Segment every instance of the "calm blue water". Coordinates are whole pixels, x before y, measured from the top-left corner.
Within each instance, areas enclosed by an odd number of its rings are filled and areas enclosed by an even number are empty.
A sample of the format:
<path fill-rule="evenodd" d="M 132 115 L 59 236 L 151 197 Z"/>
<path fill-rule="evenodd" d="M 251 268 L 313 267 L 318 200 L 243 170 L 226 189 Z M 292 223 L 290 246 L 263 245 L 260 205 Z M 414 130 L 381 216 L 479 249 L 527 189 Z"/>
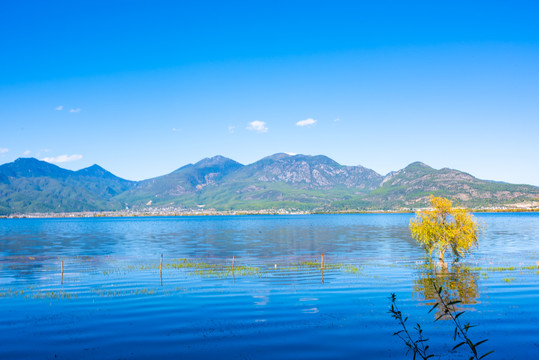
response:
<path fill-rule="evenodd" d="M 464 347 L 453 353 L 452 324 L 445 320 L 433 322 L 435 314 L 428 312 L 434 294 L 430 286 L 432 279 L 450 289 L 451 296 L 463 300 L 464 319 L 479 326 L 469 331 L 472 340 L 490 339 L 478 348 L 480 353 L 495 350 L 487 359 L 530 359 L 539 357 L 539 269 L 539 214 L 477 214 L 484 227 L 479 246 L 463 263 L 451 266 L 446 273 L 425 267 L 424 253 L 409 235 L 408 225 L 411 215 L 343 215 L 62 219 L 0 219 L 0 359 L 126 359 L 166 357 L 188 359 L 396 359 L 411 358 L 403 344 L 391 334 L 400 329 L 387 312 L 391 291 L 397 294 L 399 307 L 410 319 L 410 329 L 416 321 L 421 323 L 434 353 L 442 359 L 470 358 Z M 319 271 L 322 253 L 327 269 Z M 163 270 L 159 270 L 160 254 L 163 254 Z M 235 272 L 229 271 L 235 256 Z"/>

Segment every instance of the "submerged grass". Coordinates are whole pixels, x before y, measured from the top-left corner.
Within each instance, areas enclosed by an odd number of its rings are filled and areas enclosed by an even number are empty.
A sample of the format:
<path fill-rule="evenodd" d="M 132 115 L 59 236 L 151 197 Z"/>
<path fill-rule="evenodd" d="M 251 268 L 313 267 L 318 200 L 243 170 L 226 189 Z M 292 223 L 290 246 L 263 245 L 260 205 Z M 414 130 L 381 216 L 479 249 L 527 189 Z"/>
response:
<path fill-rule="evenodd" d="M 526 271 L 535 271 L 539 275 L 539 265 L 499 266 L 483 267 L 460 263 L 457 272 L 450 272 L 436 267 L 435 263 L 404 263 L 397 261 L 393 263 L 381 263 L 371 260 L 366 260 L 359 264 L 340 262 L 321 262 L 318 258 L 286 263 L 277 263 L 267 260 L 262 264 L 251 265 L 238 263 L 238 258 L 233 266 L 232 259 L 218 258 L 205 259 L 185 258 L 169 259 L 160 266 L 159 262 L 140 261 L 136 262 L 106 257 L 99 258 L 86 256 L 78 256 L 67 260 L 65 267 L 66 274 L 63 280 L 73 284 L 75 280 L 74 275 L 86 274 L 90 276 L 112 277 L 108 282 L 119 281 L 126 275 L 135 279 L 150 280 L 149 285 L 155 279 L 159 280 L 160 273 L 165 282 L 178 275 L 217 279 L 235 279 L 243 277 L 252 277 L 256 278 L 277 276 L 280 278 L 294 275 L 294 273 L 313 274 L 322 270 L 322 283 L 324 274 L 348 273 L 370 278 L 380 278 L 376 270 L 370 268 L 387 267 L 404 269 L 409 268 L 428 274 L 434 273 L 438 277 L 444 278 L 453 276 L 462 280 L 468 286 L 462 286 L 459 281 L 454 280 L 454 288 L 448 285 L 447 289 L 458 291 L 469 288 L 470 280 L 481 278 L 486 281 L 496 272 L 513 272 L 505 275 L 524 275 Z M 9 288 L 0 289 L 0 298 L 21 297 L 28 299 L 74 299 L 84 294 L 92 296 L 105 297 L 168 295 L 179 291 L 159 287 L 155 289 L 147 288 L 140 284 L 129 289 L 122 287 L 114 288 L 114 284 L 85 290 L 64 291 L 63 287 L 53 291 L 36 288 L 32 285 L 25 289 Z M 12 263 L 0 265 L 5 268 L 20 271 L 27 271 L 27 265 Z M 55 262 L 43 264 L 42 270 L 57 273 L 60 267 Z M 509 276 L 501 280 L 508 285 L 515 281 L 516 277 Z"/>
<path fill-rule="evenodd" d="M 317 271 L 322 269 L 321 263 L 316 260 L 311 260 L 301 261 L 284 265 L 256 265 L 239 264 L 236 262 L 233 267 L 230 262 L 226 263 L 211 262 L 203 259 L 195 259 L 180 258 L 176 259 L 172 259 L 162 264 L 162 270 L 179 270 L 191 276 L 195 276 L 221 278 L 234 277 L 238 276 L 243 277 L 264 277 L 281 272 L 292 272 Z M 159 263 L 133 264 L 120 264 L 114 267 L 114 263 L 108 262 L 108 267 L 97 272 L 104 276 L 119 275 L 141 271 L 153 271 L 160 270 Z M 340 271 L 353 274 L 360 273 L 364 268 L 358 264 L 324 262 L 323 271 Z"/>
<path fill-rule="evenodd" d="M 32 287 L 26 289 L 12 289 L 10 286 L 6 289 L 0 289 L 0 298 L 4 298 L 23 297 L 27 299 L 43 299 L 47 300 L 58 299 L 73 299 L 77 298 L 77 294 L 61 290 L 49 291 L 34 291 Z"/>
<path fill-rule="evenodd" d="M 505 267 L 500 266 L 498 267 L 487 267 L 486 271 L 495 272 L 512 271 L 513 271 L 517 269 L 513 266 L 511 266 Z"/>
<path fill-rule="evenodd" d="M 187 270 L 188 274 L 206 277 L 210 277 L 225 278 L 229 276 L 263 276 L 262 268 L 256 266 L 240 265 L 230 265 L 206 262 L 197 260 L 177 259 L 177 262 L 167 263 L 163 264 L 163 269 L 172 269 Z"/>

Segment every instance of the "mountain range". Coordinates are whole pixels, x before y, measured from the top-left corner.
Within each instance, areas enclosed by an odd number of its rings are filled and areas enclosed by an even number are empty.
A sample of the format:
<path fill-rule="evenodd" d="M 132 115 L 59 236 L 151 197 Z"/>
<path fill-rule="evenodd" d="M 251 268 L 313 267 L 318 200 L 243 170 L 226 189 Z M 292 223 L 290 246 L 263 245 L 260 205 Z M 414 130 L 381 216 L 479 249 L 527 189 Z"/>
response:
<path fill-rule="evenodd" d="M 362 166 L 344 166 L 325 156 L 291 155 L 279 153 L 266 157 L 247 166 L 222 156 L 207 158 L 196 163 L 183 166 L 169 174 L 141 181 L 124 180 L 97 165 L 76 171 L 68 170 L 34 158 L 22 158 L 0 166 L 0 214 L 44 212 L 68 212 L 131 209 L 143 209 L 147 207 L 172 207 L 186 209 L 205 207 L 220 210 L 255 210 L 275 208 L 290 208 L 302 210 L 320 210 L 325 211 L 411 209 L 425 206 L 431 194 L 451 198 L 458 205 L 474 208 L 486 206 L 496 206 L 539 200 L 539 187 L 483 180 L 461 171 L 445 168 L 438 170 L 417 161 L 400 170 L 392 172 L 384 176 Z"/>

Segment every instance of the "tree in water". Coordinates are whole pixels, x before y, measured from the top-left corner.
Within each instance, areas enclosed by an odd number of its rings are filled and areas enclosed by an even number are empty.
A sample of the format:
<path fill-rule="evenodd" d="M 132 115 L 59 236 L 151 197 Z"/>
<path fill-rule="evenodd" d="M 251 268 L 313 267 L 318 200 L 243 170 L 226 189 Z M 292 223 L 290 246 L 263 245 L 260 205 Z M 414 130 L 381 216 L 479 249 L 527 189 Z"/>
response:
<path fill-rule="evenodd" d="M 440 260 L 443 263 L 446 250 L 450 248 L 456 259 L 465 255 L 478 241 L 478 231 L 479 227 L 474 217 L 464 209 L 453 208 L 451 201 L 445 198 L 431 196 L 430 200 L 432 208 L 417 213 L 415 218 L 411 220 L 410 225 L 412 236 L 419 244 L 421 244 L 431 257 L 436 249 Z"/>

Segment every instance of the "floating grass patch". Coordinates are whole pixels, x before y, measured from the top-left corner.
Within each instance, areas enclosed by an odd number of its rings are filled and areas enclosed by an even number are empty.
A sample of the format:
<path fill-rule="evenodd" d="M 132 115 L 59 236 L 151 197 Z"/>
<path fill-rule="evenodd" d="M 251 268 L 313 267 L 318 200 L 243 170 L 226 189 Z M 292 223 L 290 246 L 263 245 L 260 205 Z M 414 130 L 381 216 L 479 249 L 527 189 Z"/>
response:
<path fill-rule="evenodd" d="M 355 274 L 356 273 L 362 270 L 360 266 L 348 265 L 344 265 L 341 269 L 347 272 Z"/>
<path fill-rule="evenodd" d="M 510 267 L 487 267 L 486 270 L 492 272 L 498 272 L 509 271 L 513 271 L 517 269 L 513 266 L 508 266 Z"/>
<path fill-rule="evenodd" d="M 92 288 L 90 292 L 92 296 L 105 297 L 112 297 L 135 296 L 149 296 L 157 294 L 158 290 L 154 289 L 142 288 L 138 289 L 116 290 L 112 289 Z"/>
<path fill-rule="evenodd" d="M 322 268 L 320 263 L 316 262 L 305 261 L 287 266 L 280 267 L 278 270 L 285 271 L 292 271 L 315 270 L 321 270 Z M 323 270 L 339 270 L 352 273 L 356 273 L 362 270 L 362 267 L 358 265 L 354 265 L 341 263 L 324 263 Z"/>
<path fill-rule="evenodd" d="M 26 295 L 26 298 L 33 299 L 44 299 L 48 300 L 53 299 L 73 299 L 77 298 L 77 294 L 75 293 L 71 293 L 64 291 L 59 290 L 57 291 L 38 292 Z"/>
<path fill-rule="evenodd" d="M 324 262 L 323 267 L 324 270 L 341 270 L 353 273 L 355 273 L 361 270 L 361 266 L 357 265 L 348 264 L 342 263 L 332 263 Z M 314 261 L 305 261 L 299 262 L 283 268 L 281 269 L 292 270 L 314 269 L 318 270 L 322 268 L 322 264 L 316 260 Z"/>
<path fill-rule="evenodd" d="M 511 283 L 517 279 L 514 277 L 506 277 L 508 278 L 503 278 L 503 281 L 506 283 Z"/>
<path fill-rule="evenodd" d="M 156 294 L 156 290 L 143 288 L 145 289 L 135 289 L 130 291 L 130 295 L 154 295 Z"/>
<path fill-rule="evenodd" d="M 163 269 L 175 269 L 186 270 L 189 275 L 196 275 L 206 277 L 212 277 L 225 278 L 229 276 L 256 276 L 261 277 L 263 273 L 260 267 L 244 265 L 233 265 L 217 264 L 200 261 L 183 259 L 179 259 L 174 263 L 167 263 L 163 264 Z"/>
<path fill-rule="evenodd" d="M 12 289 L 10 286 L 9 288 L 0 290 L 0 298 L 23 297 L 27 299 L 72 299 L 77 298 L 77 294 L 68 292 L 62 290 L 50 291 L 33 291 L 31 287 L 27 289 Z"/>
<path fill-rule="evenodd" d="M 0 298 L 4 298 L 20 296 L 24 294 L 24 290 L 17 290 L 11 289 L 11 287 L 6 288 L 8 289 L 4 289 L 0 290 Z"/>
<path fill-rule="evenodd" d="M 215 263 L 194 259 L 179 258 L 162 264 L 161 269 L 168 270 L 183 270 L 189 275 L 196 276 L 225 278 L 229 276 L 255 276 L 259 277 L 266 276 L 273 273 L 285 271 L 290 272 L 310 270 L 318 270 L 322 269 L 322 263 L 317 261 L 303 261 L 284 266 L 275 267 L 271 266 L 256 266 L 248 265 Z M 114 274 L 121 274 L 126 272 L 156 270 L 160 268 L 159 264 L 130 264 L 116 267 L 111 267 L 100 271 L 103 276 L 108 276 Z M 350 273 L 355 274 L 363 270 L 363 266 L 343 263 L 331 263 L 325 262 L 323 266 L 323 270 L 338 270 Z"/>
<path fill-rule="evenodd" d="M 482 269 L 481 267 L 477 266 L 463 266 L 462 268 L 463 270 L 472 271 L 481 271 Z"/>
<path fill-rule="evenodd" d="M 136 270 L 149 270 L 157 268 L 155 265 L 127 265 L 125 268 L 125 270 L 131 271 Z"/>

